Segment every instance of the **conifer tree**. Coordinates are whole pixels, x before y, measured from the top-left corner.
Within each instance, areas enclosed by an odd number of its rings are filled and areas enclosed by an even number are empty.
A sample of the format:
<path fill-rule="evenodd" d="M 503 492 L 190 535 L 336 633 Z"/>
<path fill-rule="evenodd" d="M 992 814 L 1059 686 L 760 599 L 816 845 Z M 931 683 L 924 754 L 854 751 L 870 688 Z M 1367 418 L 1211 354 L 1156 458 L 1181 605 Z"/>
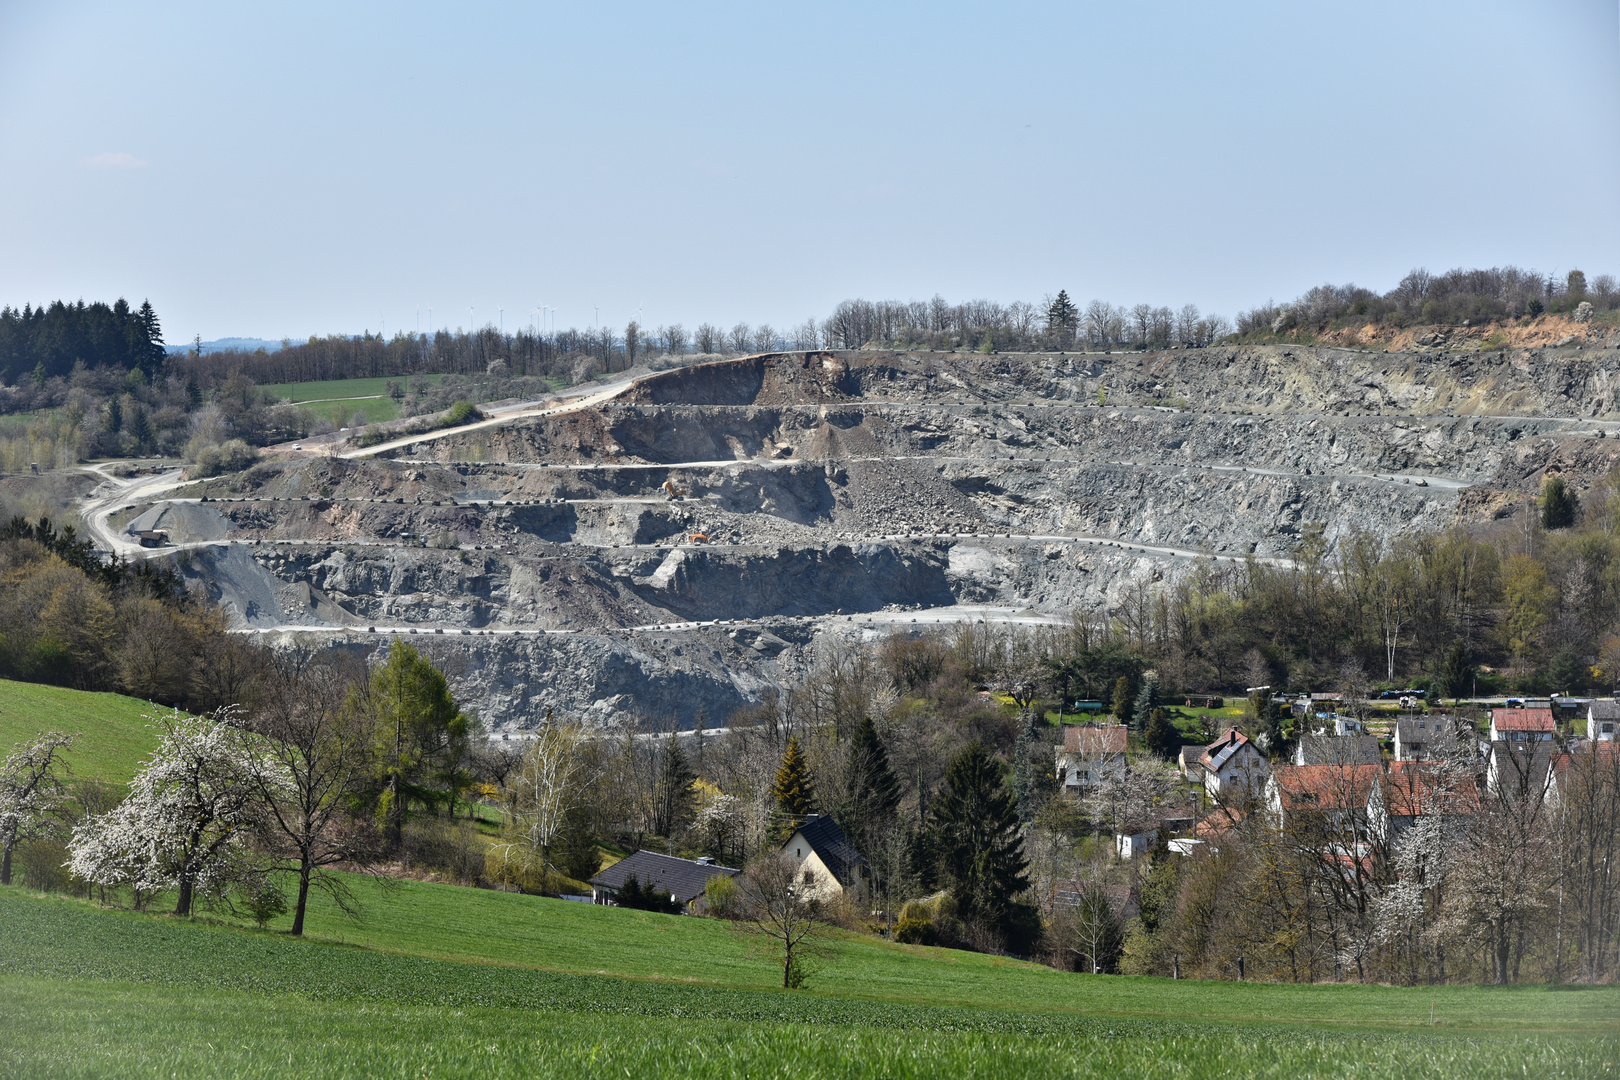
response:
<path fill-rule="evenodd" d="M 1144 734 L 1144 741 L 1149 750 L 1159 757 L 1168 760 L 1175 758 L 1180 748 L 1181 742 L 1180 735 L 1165 709 L 1156 707 L 1150 714 Z"/>
<path fill-rule="evenodd" d="M 948 765 L 943 790 L 932 808 L 942 874 L 964 916 L 998 926 L 1005 924 L 1013 913 L 1014 897 L 1030 888 L 1015 802 L 1004 781 L 1001 765 L 980 742 L 973 742 Z"/>
<path fill-rule="evenodd" d="M 1578 497 L 1568 489 L 1561 476 L 1549 476 L 1543 483 L 1542 490 L 1541 522 L 1544 529 L 1553 530 L 1567 528 L 1575 524 L 1579 506 Z"/>
<path fill-rule="evenodd" d="M 1049 330 L 1056 335 L 1063 338 L 1071 337 L 1078 322 L 1079 311 L 1068 296 L 1066 289 L 1060 289 L 1057 296 L 1049 305 L 1047 311 L 1047 322 Z"/>
<path fill-rule="evenodd" d="M 653 832 L 672 838 L 683 830 L 693 817 L 695 800 L 692 783 L 696 778 L 676 733 L 671 730 L 660 765 L 655 797 Z"/>
<path fill-rule="evenodd" d="M 1112 715 L 1121 723 L 1128 723 L 1131 715 L 1131 706 L 1130 679 L 1125 676 L 1120 676 L 1115 683 L 1111 711 Z"/>
<path fill-rule="evenodd" d="M 1137 696 L 1132 718 L 1132 730 L 1139 735 L 1144 732 L 1154 710 L 1159 708 L 1161 704 L 1159 681 L 1155 672 L 1147 672 L 1143 677 L 1141 686 Z"/>
<path fill-rule="evenodd" d="M 791 736 L 773 782 L 771 792 L 776 802 L 776 831 L 784 837 L 792 833 L 812 811 L 814 796 L 808 763 L 796 736 Z"/>
<path fill-rule="evenodd" d="M 838 823 L 859 851 L 867 853 L 876 851 L 875 842 L 885 827 L 892 823 L 900 800 L 899 785 L 893 774 L 887 753 L 871 718 L 864 716 L 851 742 L 845 767 L 844 804 L 838 809 Z"/>

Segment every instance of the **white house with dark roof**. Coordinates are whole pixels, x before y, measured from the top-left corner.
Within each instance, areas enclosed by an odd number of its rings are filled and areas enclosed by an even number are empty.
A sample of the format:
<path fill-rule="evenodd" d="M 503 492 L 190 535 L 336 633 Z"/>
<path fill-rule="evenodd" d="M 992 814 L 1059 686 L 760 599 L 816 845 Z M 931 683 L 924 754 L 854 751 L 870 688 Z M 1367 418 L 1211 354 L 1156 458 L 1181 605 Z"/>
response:
<path fill-rule="evenodd" d="M 1398 719 L 1394 725 L 1393 738 L 1394 759 L 1401 762 L 1435 760 L 1453 755 L 1466 742 L 1459 732 L 1459 723 L 1455 717 L 1419 715 Z"/>
<path fill-rule="evenodd" d="M 1212 798 L 1231 800 L 1242 794 L 1257 796 L 1261 793 L 1270 774 L 1270 766 L 1266 759 L 1247 737 L 1234 727 L 1229 729 L 1220 739 L 1209 745 L 1194 759 L 1201 773 L 1206 793 Z"/>
<path fill-rule="evenodd" d="M 811 814 L 780 848 L 780 854 L 795 862 L 796 872 L 806 890 L 806 898 L 830 899 L 843 894 L 864 895 L 868 888 L 870 873 L 866 860 L 853 846 L 831 816 Z"/>

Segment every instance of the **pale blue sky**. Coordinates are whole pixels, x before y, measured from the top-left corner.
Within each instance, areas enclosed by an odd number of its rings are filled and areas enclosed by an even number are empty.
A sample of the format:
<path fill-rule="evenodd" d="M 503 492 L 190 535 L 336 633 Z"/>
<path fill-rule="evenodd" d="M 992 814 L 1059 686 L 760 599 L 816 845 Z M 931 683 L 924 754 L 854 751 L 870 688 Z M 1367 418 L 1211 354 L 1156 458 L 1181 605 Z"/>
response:
<path fill-rule="evenodd" d="M 797 323 L 848 296 L 1036 299 L 1063 286 L 1080 299 L 1198 305 L 1224 314 L 1328 280 L 1388 288 L 1408 269 L 1511 262 L 1548 270 L 1620 271 L 1620 32 L 1614 0 L 1255 2 L 442 5 L 94 3 L 0 2 L 0 302 L 150 296 L 172 341 L 231 334 L 274 337 L 424 326 L 494 321 L 500 307 L 511 330 L 544 302 L 563 326 L 627 320 Z"/>

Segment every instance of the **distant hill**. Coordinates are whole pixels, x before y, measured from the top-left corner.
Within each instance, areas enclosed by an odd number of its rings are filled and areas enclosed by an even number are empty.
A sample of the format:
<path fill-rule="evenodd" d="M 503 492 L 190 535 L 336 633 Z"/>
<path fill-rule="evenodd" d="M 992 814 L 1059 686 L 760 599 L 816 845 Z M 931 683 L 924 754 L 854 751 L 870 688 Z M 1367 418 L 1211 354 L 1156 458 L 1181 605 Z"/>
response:
<path fill-rule="evenodd" d="M 204 354 L 227 351 L 253 352 L 261 348 L 270 354 L 282 348 L 282 342 L 264 339 L 241 337 L 227 337 L 208 341 L 201 342 L 201 348 Z M 184 354 L 195 348 L 195 343 L 166 345 L 167 351 L 170 355 Z"/>

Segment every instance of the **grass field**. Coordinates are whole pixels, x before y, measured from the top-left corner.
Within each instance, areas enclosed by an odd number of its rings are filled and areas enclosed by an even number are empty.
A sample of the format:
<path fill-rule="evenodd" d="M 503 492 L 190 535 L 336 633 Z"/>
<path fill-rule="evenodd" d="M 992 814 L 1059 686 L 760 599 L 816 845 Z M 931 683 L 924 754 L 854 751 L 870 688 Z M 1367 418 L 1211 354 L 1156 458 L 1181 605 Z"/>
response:
<path fill-rule="evenodd" d="M 138 764 L 155 748 L 158 741 L 147 717 L 165 713 L 169 710 L 135 698 L 109 693 L 95 693 L 0 679 L 0 758 L 15 745 L 52 730 L 80 736 L 66 757 L 75 776 L 122 784 L 131 779 Z"/>
<path fill-rule="evenodd" d="M 394 401 L 387 396 L 387 383 L 391 381 L 406 385 L 413 376 L 401 376 L 393 379 L 383 377 L 348 379 L 264 385 L 261 389 L 275 397 L 303 405 L 324 416 L 330 416 L 335 409 L 345 412 L 344 423 L 357 411 L 364 412 L 366 423 L 398 419 L 400 412 Z M 435 383 L 442 379 L 442 375 L 434 374 L 420 377 Z"/>
<path fill-rule="evenodd" d="M 94 908 L 85 902 L 34 897 L 13 888 L 0 890 L 0 1005 L 7 1019 L 0 1040 L 0 1074 L 35 1076 L 780 1076 L 784 1077 L 1291 1076 L 1611 1076 L 1620 1060 L 1614 989 L 1563 992 L 1458 990 L 1445 1001 L 1473 1019 L 1427 1027 L 1428 992 L 1342 987 L 1335 1014 L 1308 1025 L 1287 1013 L 1300 988 L 1059 975 L 984 990 L 982 1006 L 944 1003 L 921 982 L 922 998 L 887 994 L 875 983 L 843 994 L 829 985 L 799 993 L 646 977 L 638 979 L 537 970 L 515 955 L 498 962 L 465 963 Z M 726 927 L 706 920 L 577 907 L 601 921 L 594 941 L 621 938 L 698 957 Z M 841 953 L 829 961 L 818 984 L 838 966 L 879 967 L 877 959 Z M 547 923 L 561 916 L 562 902 L 529 901 L 531 919 Z M 380 920 L 419 902 L 403 892 L 368 917 Z M 944 973 L 951 959 L 919 949 L 912 962 Z M 1076 989 L 1054 997 L 1058 980 Z"/>

